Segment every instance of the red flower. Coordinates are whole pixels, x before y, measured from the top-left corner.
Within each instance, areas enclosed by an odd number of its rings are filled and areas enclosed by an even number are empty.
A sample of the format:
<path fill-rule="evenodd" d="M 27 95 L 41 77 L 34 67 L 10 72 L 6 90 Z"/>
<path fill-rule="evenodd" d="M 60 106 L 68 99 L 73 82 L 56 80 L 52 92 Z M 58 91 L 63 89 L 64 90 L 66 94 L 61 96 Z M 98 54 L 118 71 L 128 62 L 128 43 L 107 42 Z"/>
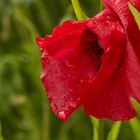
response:
<path fill-rule="evenodd" d="M 65 120 L 78 106 L 83 106 L 86 113 L 94 116 L 98 118 L 109 118 L 113 120 L 127 120 L 135 116 L 135 112 L 130 102 L 130 97 L 133 97 L 140 102 L 140 44 L 139 40 L 140 38 L 140 32 L 136 23 L 128 7 L 128 2 L 130 2 L 140 11 L 140 0 L 104 0 L 104 5 L 105 9 L 100 13 L 94 17 L 83 21 L 65 21 L 62 25 L 56 26 L 51 35 L 49 35 L 44 38 L 36 38 L 37 42 L 40 47 L 42 54 L 42 64 L 43 68 L 41 78 L 46 89 L 48 97 L 50 100 L 52 109 L 58 117 Z"/>

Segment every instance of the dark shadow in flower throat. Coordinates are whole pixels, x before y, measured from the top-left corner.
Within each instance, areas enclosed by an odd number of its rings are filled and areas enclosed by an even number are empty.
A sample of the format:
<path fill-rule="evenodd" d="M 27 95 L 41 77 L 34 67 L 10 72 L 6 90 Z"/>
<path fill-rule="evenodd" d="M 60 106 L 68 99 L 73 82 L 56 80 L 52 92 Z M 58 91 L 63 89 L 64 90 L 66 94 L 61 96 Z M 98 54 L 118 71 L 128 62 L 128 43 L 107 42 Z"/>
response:
<path fill-rule="evenodd" d="M 100 45 L 99 41 L 94 33 L 88 29 L 87 29 L 85 30 L 84 31 L 84 32 L 81 36 L 81 40 L 85 47 L 84 46 L 83 51 L 84 55 L 88 56 L 90 61 L 90 64 L 91 62 L 94 66 L 94 68 L 96 72 L 99 71 L 102 61 L 102 59 L 101 58 L 104 53 L 104 49 L 100 47 L 99 43 Z"/>

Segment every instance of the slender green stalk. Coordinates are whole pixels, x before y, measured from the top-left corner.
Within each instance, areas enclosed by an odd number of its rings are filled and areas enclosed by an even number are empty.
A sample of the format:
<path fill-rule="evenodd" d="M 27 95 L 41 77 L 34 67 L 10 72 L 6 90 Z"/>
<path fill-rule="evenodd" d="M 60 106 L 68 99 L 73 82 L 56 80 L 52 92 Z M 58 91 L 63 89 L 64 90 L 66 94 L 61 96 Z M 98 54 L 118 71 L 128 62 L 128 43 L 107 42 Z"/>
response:
<path fill-rule="evenodd" d="M 78 1 L 79 0 L 71 0 L 75 13 L 78 20 L 82 20 L 88 18 L 84 12 L 82 10 Z"/>
<path fill-rule="evenodd" d="M 140 132 L 139 134 L 140 128 L 140 120 L 136 117 L 134 118 L 133 119 L 129 121 L 129 123 L 136 138 L 136 140 L 140 140 Z"/>
<path fill-rule="evenodd" d="M 108 135 L 107 140 L 117 140 L 119 132 L 122 122 L 121 121 L 117 121 L 116 123 L 115 121 L 111 130 Z"/>
<path fill-rule="evenodd" d="M 93 140 L 104 140 L 104 120 L 102 119 L 97 119 L 93 117 L 91 117 L 91 119 L 93 126 Z"/>
<path fill-rule="evenodd" d="M 100 11 L 104 10 L 103 9 L 103 7 L 102 0 L 100 0 L 99 12 Z"/>
<path fill-rule="evenodd" d="M 138 25 L 138 26 L 140 30 L 140 14 L 138 10 L 129 2 L 128 4 L 129 8 L 133 15 Z"/>

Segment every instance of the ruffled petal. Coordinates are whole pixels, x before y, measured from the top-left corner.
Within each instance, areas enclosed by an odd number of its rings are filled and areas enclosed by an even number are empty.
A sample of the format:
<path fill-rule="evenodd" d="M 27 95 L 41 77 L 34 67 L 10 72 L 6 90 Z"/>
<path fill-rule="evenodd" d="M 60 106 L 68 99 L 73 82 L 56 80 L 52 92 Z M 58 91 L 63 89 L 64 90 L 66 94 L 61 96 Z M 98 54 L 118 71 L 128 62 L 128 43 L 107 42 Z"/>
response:
<path fill-rule="evenodd" d="M 128 7 L 128 2 L 130 2 L 139 12 L 140 10 L 140 1 L 138 0 L 104 0 L 104 4 L 106 5 L 106 8 L 112 8 L 118 16 L 122 23 L 126 32 L 127 40 L 128 43 L 126 52 L 127 52 L 125 60 L 126 61 L 125 66 L 126 64 L 125 70 L 126 68 L 126 77 L 129 82 L 129 84 L 131 88 L 131 94 L 136 100 L 140 102 L 140 54 L 140 45 L 139 41 L 140 37 L 140 32 L 137 25 L 135 20 L 133 16 Z M 128 90 L 127 92 L 129 92 Z"/>
<path fill-rule="evenodd" d="M 131 42 L 128 42 L 127 49 L 125 57 L 125 65 L 124 63 L 125 67 L 125 71 L 124 75 L 125 75 L 131 89 L 130 96 L 134 97 L 140 104 L 140 65 L 138 57 L 137 57 L 135 52 L 134 49 L 130 43 Z M 128 90 L 127 92 L 129 92 Z"/>
<path fill-rule="evenodd" d="M 89 100 L 85 105 L 85 112 L 98 118 L 109 118 L 115 121 L 120 120 L 128 120 L 134 117 L 135 116 L 135 112 L 133 107 L 132 106 L 130 101 L 130 97 L 134 97 L 137 101 L 140 101 L 140 83 L 140 66 L 132 48 L 128 42 L 127 46 L 127 50 L 118 67 L 117 71 L 111 76 L 109 81 L 107 82 L 105 88 L 99 93 L 98 91 L 98 94 L 93 94 Z M 94 88 L 93 91 L 94 93 Z"/>
<path fill-rule="evenodd" d="M 94 78 L 100 66 L 101 62 L 101 56 L 103 53 L 103 49 L 98 46 L 96 35 L 88 29 L 86 24 L 83 22 L 68 21 L 59 26 L 54 29 L 52 36 L 47 36 L 43 39 L 37 38 L 37 42 L 40 47 L 42 51 L 42 62 L 43 68 L 41 78 L 46 89 L 48 97 L 51 102 L 51 107 L 58 117 L 65 120 L 72 112 L 76 108 L 81 105 L 82 95 L 85 94 L 85 90 L 88 86 L 90 80 Z"/>
<path fill-rule="evenodd" d="M 124 73 L 123 64 L 120 64 L 120 67 L 118 71 L 117 69 L 117 72 L 113 74 L 111 78 L 106 85 L 104 89 L 102 89 L 103 91 L 95 95 L 96 94 L 94 94 L 84 106 L 85 110 L 86 113 L 94 116 L 97 118 L 109 118 L 115 121 L 120 120 L 128 120 L 134 117 L 135 116 L 135 112 L 130 102 L 128 92 L 125 91 L 130 89 L 128 84 L 126 88 L 126 86 L 127 82 L 125 76 L 124 78 Z"/>
<path fill-rule="evenodd" d="M 112 9 L 112 12 L 115 12 L 118 16 L 123 26 L 126 31 L 126 36 L 127 34 L 128 39 L 132 45 L 137 56 L 140 62 L 140 54 L 139 56 L 140 50 L 140 45 L 139 41 L 140 37 L 140 32 L 137 24 L 131 12 L 128 7 L 128 2 L 129 2 L 135 6 L 140 12 L 140 1 L 138 0 L 103 0 L 105 7 L 106 8 Z"/>
<path fill-rule="evenodd" d="M 127 38 L 122 26 L 120 22 L 117 17 L 110 12 L 110 10 L 106 9 L 101 13 L 94 18 L 88 23 L 88 27 L 94 32 L 95 32 L 99 39 L 100 39 L 102 48 L 104 48 L 105 52 L 102 58 L 102 65 L 100 69 L 100 70 L 96 76 L 96 80 L 91 83 L 91 88 L 89 88 L 87 92 L 91 93 L 90 94 L 88 100 L 85 100 L 84 105 L 85 112 L 98 118 L 109 118 L 113 120 L 127 120 L 133 117 L 134 117 L 135 113 L 130 103 L 130 94 L 128 94 L 127 90 L 131 89 L 130 88 L 125 76 L 125 70 L 124 65 L 125 61 L 124 57 L 127 46 Z"/>
<path fill-rule="evenodd" d="M 106 83 L 110 78 L 110 77 L 118 68 L 118 66 L 125 52 L 126 48 L 126 36 L 123 28 L 117 17 L 114 14 L 113 15 L 109 9 L 105 10 L 101 13 L 99 14 L 95 17 L 91 19 L 90 20 L 87 25 L 88 25 L 88 28 L 97 35 L 98 41 L 100 42 L 100 46 L 104 49 L 104 53 L 102 57 L 102 64 L 93 82 L 91 82 L 92 86 L 99 87 L 99 89 L 103 89 L 101 88 L 104 87 Z"/>

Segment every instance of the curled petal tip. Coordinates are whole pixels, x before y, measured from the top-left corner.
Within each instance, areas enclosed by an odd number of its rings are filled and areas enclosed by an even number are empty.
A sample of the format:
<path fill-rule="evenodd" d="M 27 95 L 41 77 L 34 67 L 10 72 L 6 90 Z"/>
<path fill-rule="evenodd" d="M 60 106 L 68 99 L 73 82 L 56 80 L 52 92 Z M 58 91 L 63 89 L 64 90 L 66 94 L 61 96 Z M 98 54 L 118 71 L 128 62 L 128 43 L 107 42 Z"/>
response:
<path fill-rule="evenodd" d="M 37 36 L 36 39 L 37 44 L 40 48 L 41 51 L 43 51 L 45 45 L 44 40 L 44 38 L 41 38 Z"/>
<path fill-rule="evenodd" d="M 37 36 L 36 39 L 37 44 L 40 46 L 42 46 L 43 41 L 44 39 Z"/>

